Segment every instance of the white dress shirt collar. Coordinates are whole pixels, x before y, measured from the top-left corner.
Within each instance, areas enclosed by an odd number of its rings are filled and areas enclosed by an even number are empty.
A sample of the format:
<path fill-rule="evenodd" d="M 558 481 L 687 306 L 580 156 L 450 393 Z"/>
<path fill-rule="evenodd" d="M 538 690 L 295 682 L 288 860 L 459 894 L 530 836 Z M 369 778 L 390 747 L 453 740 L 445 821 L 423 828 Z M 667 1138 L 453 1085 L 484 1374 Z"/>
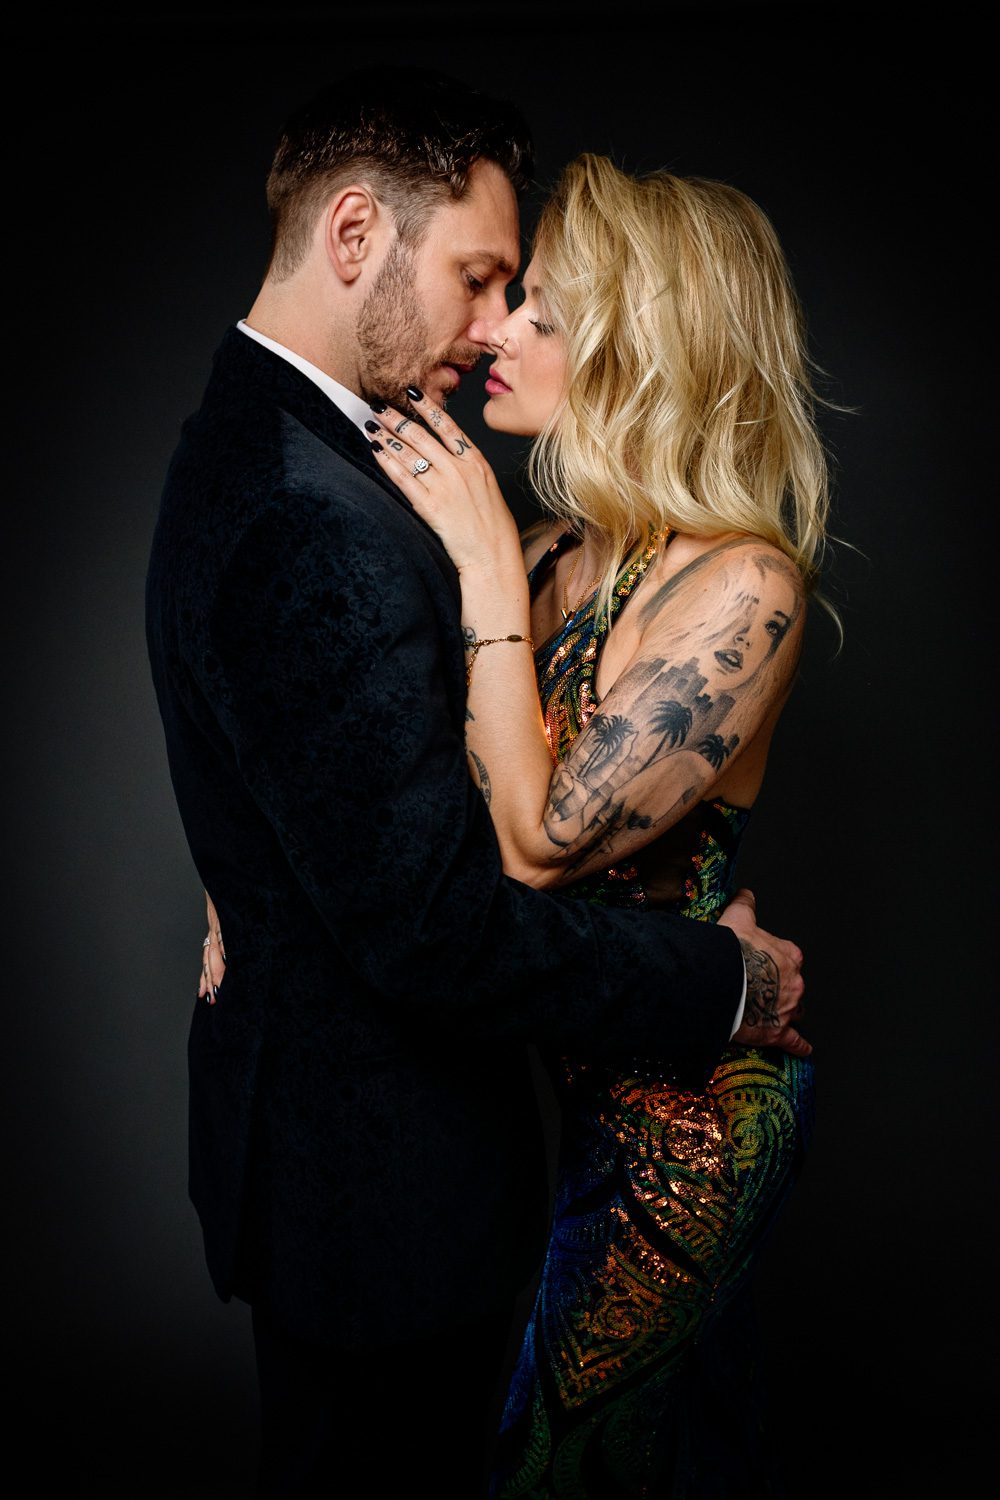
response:
<path fill-rule="evenodd" d="M 364 422 L 372 419 L 372 410 L 364 400 L 314 365 L 286 347 L 257 331 L 241 319 L 237 326 L 242 332 L 297 368 L 318 386 L 324 393 L 363 433 L 367 440 L 369 435 L 364 429 Z"/>

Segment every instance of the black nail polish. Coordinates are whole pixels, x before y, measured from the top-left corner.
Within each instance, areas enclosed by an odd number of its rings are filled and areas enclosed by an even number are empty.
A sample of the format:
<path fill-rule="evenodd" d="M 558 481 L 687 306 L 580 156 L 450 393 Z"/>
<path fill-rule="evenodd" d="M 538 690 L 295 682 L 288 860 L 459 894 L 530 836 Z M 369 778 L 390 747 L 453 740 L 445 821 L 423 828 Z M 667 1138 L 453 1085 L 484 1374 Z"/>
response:
<path fill-rule="evenodd" d="M 373 452 L 382 452 L 383 450 L 382 444 L 376 440 L 371 440 L 370 446 Z"/>
<path fill-rule="evenodd" d="M 424 393 L 418 388 L 414 386 L 407 386 L 406 391 L 407 395 L 414 401 L 420 401 L 424 399 Z"/>
<path fill-rule="evenodd" d="M 385 402 L 378 400 L 374 400 L 369 403 L 371 410 L 378 414 L 383 413 L 386 409 L 387 404 Z"/>
<path fill-rule="evenodd" d="M 380 429 L 380 424 L 372 420 L 366 420 L 364 424 L 365 429 L 372 433 L 377 433 Z"/>

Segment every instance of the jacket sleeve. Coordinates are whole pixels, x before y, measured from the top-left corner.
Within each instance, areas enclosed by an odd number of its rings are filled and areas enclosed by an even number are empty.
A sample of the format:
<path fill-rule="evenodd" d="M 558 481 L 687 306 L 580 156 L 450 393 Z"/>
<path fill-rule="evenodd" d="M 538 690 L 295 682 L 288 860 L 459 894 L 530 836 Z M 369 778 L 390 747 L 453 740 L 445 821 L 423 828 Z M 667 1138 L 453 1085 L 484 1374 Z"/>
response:
<path fill-rule="evenodd" d="M 741 951 L 731 931 L 661 913 L 617 911 L 533 889 L 504 876 L 488 810 L 467 774 L 453 662 L 449 680 L 447 652 L 462 656 L 458 633 L 448 640 L 415 560 L 390 546 L 365 514 L 350 504 L 322 507 L 292 493 L 255 523 L 242 540 L 225 571 L 211 615 L 208 644 L 189 665 L 233 748 L 240 774 L 278 839 L 293 872 L 353 970 L 389 1004 L 406 1007 L 421 1022 L 488 1039 L 522 1039 L 618 1060 L 658 1057 L 682 1081 L 707 1079 L 728 1039 L 744 982 Z"/>

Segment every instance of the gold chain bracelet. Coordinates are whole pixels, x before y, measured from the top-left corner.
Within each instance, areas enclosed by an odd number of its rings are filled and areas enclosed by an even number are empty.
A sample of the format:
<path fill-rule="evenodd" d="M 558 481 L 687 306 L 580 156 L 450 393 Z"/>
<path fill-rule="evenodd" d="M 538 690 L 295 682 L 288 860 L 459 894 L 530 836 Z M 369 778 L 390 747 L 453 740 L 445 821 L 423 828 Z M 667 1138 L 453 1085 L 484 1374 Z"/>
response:
<path fill-rule="evenodd" d="M 466 681 L 467 691 L 471 684 L 472 672 L 476 658 L 480 649 L 489 645 L 507 642 L 515 643 L 526 642 L 534 652 L 534 643 L 531 637 L 518 634 L 512 634 L 507 636 L 496 638 L 486 638 L 473 642 L 465 648 L 471 652 L 466 671 Z"/>

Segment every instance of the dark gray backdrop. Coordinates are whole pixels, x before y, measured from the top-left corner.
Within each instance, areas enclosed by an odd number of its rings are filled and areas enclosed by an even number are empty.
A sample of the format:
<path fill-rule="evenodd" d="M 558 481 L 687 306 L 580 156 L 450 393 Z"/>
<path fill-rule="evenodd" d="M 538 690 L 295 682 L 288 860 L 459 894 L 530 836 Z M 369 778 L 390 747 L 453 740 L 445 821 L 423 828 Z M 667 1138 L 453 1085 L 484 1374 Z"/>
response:
<path fill-rule="evenodd" d="M 40 1474 L 66 1465 L 76 1494 L 245 1495 L 253 1463 L 255 1400 L 247 1309 L 214 1301 L 185 1187 L 185 1043 L 203 934 L 200 894 L 172 801 L 141 631 L 144 566 L 163 473 L 183 417 L 197 405 L 214 345 L 252 300 L 267 251 L 262 181 L 283 114 L 339 70 L 379 60 L 437 64 L 518 100 L 535 128 L 542 182 L 581 148 L 609 152 L 630 169 L 659 166 L 732 180 L 768 209 L 787 248 L 831 398 L 857 411 L 822 419 L 837 465 L 835 529 L 860 551 L 838 553 L 829 584 L 847 628 L 842 654 L 818 614 L 743 862 L 764 922 L 807 950 L 809 1025 L 820 1073 L 819 1128 L 807 1174 L 774 1241 L 760 1280 L 777 1422 L 786 1429 L 794 1499 L 846 1487 L 852 1495 L 951 1493 L 983 1430 L 990 1346 L 985 1330 L 992 1157 L 986 1158 L 997 943 L 987 939 L 993 805 L 977 774 L 987 742 L 986 549 L 985 360 L 975 369 L 994 292 L 977 221 L 981 177 L 978 57 L 986 42 L 954 7 L 917 25 L 902 11 L 763 6 L 638 8 L 627 3 L 593 16 L 567 6 L 550 22 L 535 7 L 369 6 L 334 25 L 327 10 L 168 12 L 140 21 L 105 10 L 60 33 L 26 20 L 8 79 L 7 379 L 14 387 L 16 477 L 6 497 L 10 834 L 7 1059 L 11 1373 L 20 1396 L 13 1442 Z M 482 440 L 524 518 L 517 444 L 487 436 Z M 462 395 L 461 417 L 480 435 L 475 402 Z M 385 1407 L 406 1396 L 387 1371 Z"/>

